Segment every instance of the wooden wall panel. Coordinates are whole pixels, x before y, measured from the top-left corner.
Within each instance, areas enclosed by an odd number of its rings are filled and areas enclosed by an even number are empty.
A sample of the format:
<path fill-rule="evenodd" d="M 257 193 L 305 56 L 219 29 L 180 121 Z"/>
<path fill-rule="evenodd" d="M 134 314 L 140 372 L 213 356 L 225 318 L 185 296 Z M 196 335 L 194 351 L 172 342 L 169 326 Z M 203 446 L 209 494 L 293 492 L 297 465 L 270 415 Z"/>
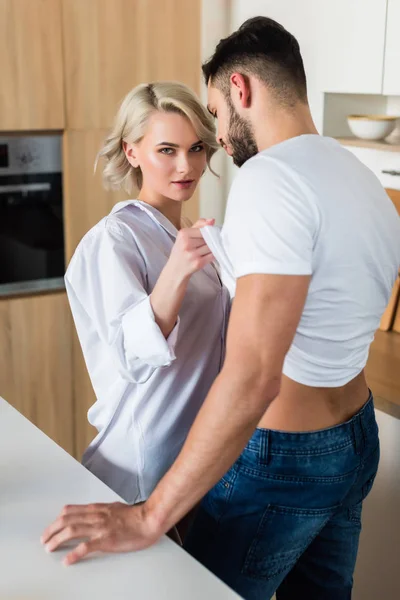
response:
<path fill-rule="evenodd" d="M 74 450 L 72 375 L 72 321 L 65 293 L 52 294 L 0 300 L 0 354 L 1 358 L 0 379 L 0 393 L 5 399 L 67 451 L 72 454 Z"/>
<path fill-rule="evenodd" d="M 0 67 L 1 81 L 0 104 L 0 130 L 23 130 L 64 129 L 64 99 L 62 51 L 61 0 L 0 0 Z"/>
<path fill-rule="evenodd" d="M 73 361 L 73 370 L 74 376 L 73 380 L 74 406 L 74 416 L 73 416 L 75 436 L 74 455 L 80 461 L 84 451 L 96 435 L 98 431 L 88 423 L 87 416 L 88 409 L 95 403 L 96 399 L 86 367 L 78 338 L 76 332 L 74 332 L 72 341 Z"/>
<path fill-rule="evenodd" d="M 94 174 L 94 162 L 98 151 L 107 134 L 107 130 L 89 130 L 85 131 L 65 131 L 63 143 L 64 167 L 64 211 L 66 242 L 66 250 L 67 262 L 69 261 L 77 245 L 86 232 L 102 218 L 108 214 L 116 202 L 127 199 L 127 194 L 123 192 L 113 192 L 107 191 L 103 188 L 101 178 L 101 165 Z"/>
<path fill-rule="evenodd" d="M 400 214 L 400 190 L 390 189 L 386 189 L 386 191 L 389 196 L 393 202 L 399 214 Z"/>
<path fill-rule="evenodd" d="M 67 122 L 67 129 L 101 129 L 110 127 L 119 104 L 128 91 L 141 82 L 163 79 L 175 79 L 186 83 L 198 92 L 200 81 L 200 0 L 111 0 L 63 0 L 63 13 Z"/>

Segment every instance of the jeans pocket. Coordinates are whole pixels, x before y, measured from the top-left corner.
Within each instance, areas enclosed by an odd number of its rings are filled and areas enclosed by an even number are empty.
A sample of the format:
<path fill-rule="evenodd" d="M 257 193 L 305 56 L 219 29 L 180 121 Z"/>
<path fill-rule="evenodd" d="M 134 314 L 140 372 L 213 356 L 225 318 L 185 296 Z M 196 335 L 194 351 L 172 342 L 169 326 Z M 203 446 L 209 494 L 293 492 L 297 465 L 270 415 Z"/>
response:
<path fill-rule="evenodd" d="M 242 570 L 243 574 L 256 579 L 269 580 L 290 570 L 312 541 L 319 533 L 327 523 L 337 507 L 326 509 L 299 509 L 287 507 L 269 505 L 262 517 L 256 534 L 248 550 Z"/>

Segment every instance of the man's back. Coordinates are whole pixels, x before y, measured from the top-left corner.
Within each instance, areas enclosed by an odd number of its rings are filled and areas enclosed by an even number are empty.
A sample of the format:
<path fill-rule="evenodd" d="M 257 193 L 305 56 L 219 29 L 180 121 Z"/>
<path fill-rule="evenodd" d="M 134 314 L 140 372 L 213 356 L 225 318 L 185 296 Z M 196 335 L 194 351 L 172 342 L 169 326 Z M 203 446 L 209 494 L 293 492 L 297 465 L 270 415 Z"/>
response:
<path fill-rule="evenodd" d="M 282 142 L 256 155 L 244 165 L 232 187 L 223 234 L 228 253 L 231 257 L 237 278 L 252 273 L 291 275 L 307 275 L 311 277 L 306 303 L 292 344 L 286 356 L 282 374 L 289 380 L 282 389 L 296 390 L 297 398 L 304 385 L 307 398 L 316 394 L 315 388 L 332 389 L 325 394 L 330 400 L 335 396 L 334 389 L 341 389 L 361 374 L 367 360 L 369 347 L 389 299 L 400 263 L 400 220 L 394 207 L 378 180 L 360 161 L 333 139 L 314 135 L 303 135 Z"/>

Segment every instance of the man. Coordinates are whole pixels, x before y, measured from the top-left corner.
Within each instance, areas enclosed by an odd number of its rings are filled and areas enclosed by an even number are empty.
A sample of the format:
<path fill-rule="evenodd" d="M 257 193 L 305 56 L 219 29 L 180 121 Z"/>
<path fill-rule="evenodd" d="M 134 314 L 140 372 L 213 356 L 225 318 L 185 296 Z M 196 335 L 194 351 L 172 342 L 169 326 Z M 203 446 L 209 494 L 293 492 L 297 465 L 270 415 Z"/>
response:
<path fill-rule="evenodd" d="M 50 551 L 69 539 L 88 537 L 65 559 L 68 565 L 94 551 L 129 551 L 149 547 L 205 496 L 186 544 L 188 550 L 246 599 L 268 598 L 277 590 L 278 599 L 295 598 L 344 600 L 350 597 L 359 536 L 362 501 L 371 489 L 379 459 L 379 445 L 373 403 L 364 375 L 369 346 L 389 298 L 400 262 L 400 224 L 396 211 L 375 176 L 335 140 L 318 136 L 307 105 L 306 80 L 298 42 L 280 24 L 261 16 L 247 21 L 239 30 L 220 42 L 213 57 L 203 68 L 209 95 L 209 110 L 218 120 L 218 140 L 240 169 L 231 189 L 223 232 L 224 245 L 236 272 L 237 286 L 229 325 L 225 363 L 201 410 L 178 459 L 145 504 L 134 507 L 117 504 L 65 508 L 60 518 L 45 531 L 42 540 Z"/>

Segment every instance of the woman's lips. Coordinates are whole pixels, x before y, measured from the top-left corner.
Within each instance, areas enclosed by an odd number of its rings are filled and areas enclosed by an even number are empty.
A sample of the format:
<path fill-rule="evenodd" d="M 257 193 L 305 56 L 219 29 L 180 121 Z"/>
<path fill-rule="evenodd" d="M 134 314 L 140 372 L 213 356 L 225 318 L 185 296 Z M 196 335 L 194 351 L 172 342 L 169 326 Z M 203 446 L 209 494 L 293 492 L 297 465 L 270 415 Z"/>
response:
<path fill-rule="evenodd" d="M 177 181 L 171 182 L 180 189 L 186 189 L 190 187 L 193 184 L 194 180 L 180 180 L 182 181 Z"/>

